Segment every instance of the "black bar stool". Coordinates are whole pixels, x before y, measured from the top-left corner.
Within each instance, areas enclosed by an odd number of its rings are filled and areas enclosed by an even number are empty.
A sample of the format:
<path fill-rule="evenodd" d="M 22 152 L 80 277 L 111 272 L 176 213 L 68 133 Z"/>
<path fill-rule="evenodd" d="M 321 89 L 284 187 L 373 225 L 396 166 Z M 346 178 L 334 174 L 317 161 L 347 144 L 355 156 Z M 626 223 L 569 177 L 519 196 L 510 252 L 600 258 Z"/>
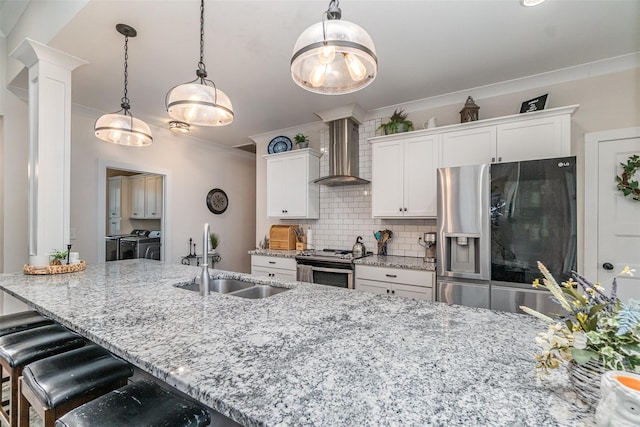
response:
<path fill-rule="evenodd" d="M 25 311 L 12 314 L 0 316 L 0 337 L 5 335 L 54 323 L 53 321 L 41 315 L 35 311 Z"/>
<path fill-rule="evenodd" d="M 19 426 L 29 427 L 29 408 L 33 407 L 42 418 L 44 427 L 53 427 L 55 420 L 69 411 L 104 394 L 127 384 L 127 378 L 133 375 L 133 369 L 128 363 L 114 356 L 109 352 L 96 344 L 89 344 L 84 347 L 59 354 L 33 362 L 25 366 L 19 384 L 20 393 L 19 412 Z"/>
<path fill-rule="evenodd" d="M 156 427 L 200 427 L 207 426 L 210 422 L 210 416 L 207 410 L 201 405 L 192 401 L 177 396 L 169 392 L 152 382 L 146 381 L 133 383 L 100 397 L 69 412 L 56 421 L 55 427 L 114 427 L 133 426 Z"/>
<path fill-rule="evenodd" d="M 83 338 L 58 324 L 51 324 L 9 334 L 0 338 L 0 374 L 6 371 L 9 377 L 10 395 L 10 404 L 8 414 L 4 408 L 0 408 L 0 418 L 11 427 L 17 426 L 18 418 L 18 380 L 25 365 L 34 361 L 83 346 L 85 342 Z"/>
<path fill-rule="evenodd" d="M 54 323 L 53 321 L 40 315 L 38 312 L 29 310 L 12 314 L 0 316 L 0 337 L 9 334 L 45 325 Z M 0 406 L 5 406 L 9 404 L 9 399 L 5 400 L 1 390 L 0 393 Z M 2 376 L 2 383 L 9 381 L 9 377 Z"/>

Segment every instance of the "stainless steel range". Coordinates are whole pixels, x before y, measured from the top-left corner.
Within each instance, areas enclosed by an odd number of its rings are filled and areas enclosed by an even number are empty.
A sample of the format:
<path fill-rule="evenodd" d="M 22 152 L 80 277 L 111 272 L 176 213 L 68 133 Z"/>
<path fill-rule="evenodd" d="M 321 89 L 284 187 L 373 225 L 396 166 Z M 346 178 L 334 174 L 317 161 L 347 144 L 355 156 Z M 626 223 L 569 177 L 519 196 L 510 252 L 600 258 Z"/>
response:
<path fill-rule="evenodd" d="M 298 267 L 297 276 L 298 281 L 302 281 L 339 287 L 353 289 L 353 278 L 354 268 L 352 252 L 348 250 L 325 249 L 320 251 L 304 251 L 297 255 L 296 259 Z M 367 253 L 365 256 L 371 255 L 371 253 Z"/>

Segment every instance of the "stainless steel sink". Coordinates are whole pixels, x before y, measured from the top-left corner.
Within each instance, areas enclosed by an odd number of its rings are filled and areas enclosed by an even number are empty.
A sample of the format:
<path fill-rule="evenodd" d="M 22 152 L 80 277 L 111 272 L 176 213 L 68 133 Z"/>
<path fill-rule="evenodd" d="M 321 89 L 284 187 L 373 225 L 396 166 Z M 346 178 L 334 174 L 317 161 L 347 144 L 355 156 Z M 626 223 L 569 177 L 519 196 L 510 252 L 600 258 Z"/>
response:
<path fill-rule="evenodd" d="M 261 285 L 236 279 L 226 279 L 212 279 L 210 283 L 210 291 L 251 299 L 262 299 L 288 290 L 288 288 L 283 288 L 266 285 Z M 175 287 L 192 291 L 199 291 L 199 283 L 195 281 L 177 283 Z"/>
<path fill-rule="evenodd" d="M 210 282 L 210 286 L 209 288 L 211 292 L 225 293 L 229 293 L 252 287 L 256 284 L 249 282 L 247 282 L 235 279 L 212 279 Z M 194 291 L 199 291 L 199 284 L 195 280 L 190 282 L 177 284 L 176 287 L 183 289 Z"/>
<path fill-rule="evenodd" d="M 246 298 L 253 299 L 259 299 L 268 297 L 288 290 L 288 288 L 275 287 L 267 285 L 255 285 L 255 286 L 242 290 L 234 292 L 230 295 Z"/>

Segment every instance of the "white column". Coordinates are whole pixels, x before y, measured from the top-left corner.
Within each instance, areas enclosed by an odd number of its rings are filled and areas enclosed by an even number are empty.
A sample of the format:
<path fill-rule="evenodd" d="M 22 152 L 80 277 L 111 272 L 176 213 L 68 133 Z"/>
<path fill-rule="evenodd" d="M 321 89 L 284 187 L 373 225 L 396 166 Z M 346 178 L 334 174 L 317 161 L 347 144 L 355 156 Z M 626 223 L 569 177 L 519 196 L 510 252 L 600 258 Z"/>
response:
<path fill-rule="evenodd" d="M 29 208 L 29 255 L 47 255 L 53 250 L 66 250 L 66 246 L 69 242 L 70 224 L 70 183 L 71 73 L 73 69 L 87 62 L 29 39 L 26 39 L 9 55 L 28 67 L 29 143 L 29 192 L 28 196 Z"/>

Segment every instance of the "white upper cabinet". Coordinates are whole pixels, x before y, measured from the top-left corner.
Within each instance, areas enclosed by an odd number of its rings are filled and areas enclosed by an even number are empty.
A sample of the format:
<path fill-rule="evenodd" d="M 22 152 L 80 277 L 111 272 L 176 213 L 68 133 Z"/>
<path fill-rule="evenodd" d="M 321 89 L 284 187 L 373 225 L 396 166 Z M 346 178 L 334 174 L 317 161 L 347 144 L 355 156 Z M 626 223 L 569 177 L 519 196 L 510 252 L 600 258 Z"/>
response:
<path fill-rule="evenodd" d="M 431 135 L 416 136 L 407 138 L 407 134 L 397 134 L 372 143 L 372 216 L 384 218 L 427 218 L 436 216 L 436 172 L 438 164 L 438 137 Z"/>
<path fill-rule="evenodd" d="M 441 167 L 448 167 L 478 164 L 520 161 L 567 156 L 571 155 L 571 141 L 570 137 L 571 115 L 577 110 L 578 105 L 491 119 L 446 127 L 438 131 L 442 136 Z"/>
<path fill-rule="evenodd" d="M 162 200 L 163 196 L 162 187 L 162 176 L 158 175 L 145 176 L 145 217 L 150 219 L 161 218 L 162 208 Z"/>
<path fill-rule="evenodd" d="M 144 176 L 135 176 L 130 178 L 130 196 L 131 200 L 130 209 L 131 207 L 130 217 L 133 219 L 143 219 L 145 216 L 145 181 Z"/>
<path fill-rule="evenodd" d="M 122 214 L 127 212 L 128 184 L 128 178 L 121 176 L 108 177 L 107 183 L 108 187 L 108 218 L 119 218 L 123 216 Z"/>
<path fill-rule="evenodd" d="M 300 149 L 296 150 L 264 156 L 267 161 L 267 216 L 271 218 L 304 218 L 315 219 L 319 218 L 319 186 L 311 181 L 319 178 L 319 153 L 311 149 Z"/>
<path fill-rule="evenodd" d="M 130 217 L 133 219 L 157 219 L 161 218 L 163 202 L 163 177 L 160 175 L 138 175 L 129 178 L 130 201 Z"/>

